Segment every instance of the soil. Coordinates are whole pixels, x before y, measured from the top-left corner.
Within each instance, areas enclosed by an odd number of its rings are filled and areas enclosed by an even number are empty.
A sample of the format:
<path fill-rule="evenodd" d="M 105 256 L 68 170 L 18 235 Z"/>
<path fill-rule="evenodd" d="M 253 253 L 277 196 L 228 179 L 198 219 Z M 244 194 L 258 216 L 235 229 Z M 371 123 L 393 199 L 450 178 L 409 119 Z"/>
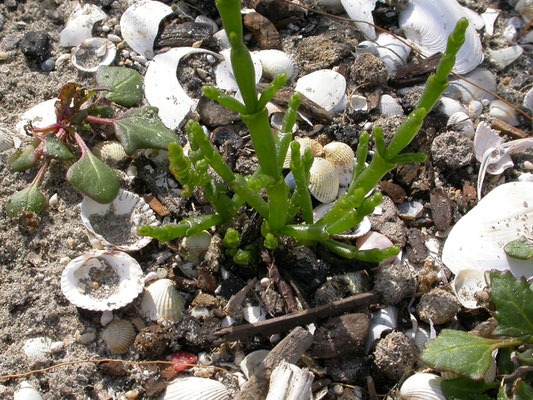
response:
<path fill-rule="evenodd" d="M 10 220 L 5 209 L 6 198 L 28 186 L 37 171 L 11 173 L 6 162 L 15 149 L 0 152 L 0 376 L 17 374 L 58 364 L 90 359 L 119 358 L 136 362 L 152 356 L 165 361 L 180 349 L 197 354 L 208 353 L 216 366 L 236 372 L 235 359 L 256 349 L 271 349 L 280 337 L 253 337 L 234 344 L 214 345 L 207 335 L 224 325 L 224 305 L 255 276 L 259 281 L 245 300 L 244 307 L 264 306 L 272 317 L 287 313 L 284 296 L 267 278 L 265 258 L 246 268 L 236 266 L 217 245 L 227 226 L 214 233 L 208 253 L 194 269 L 183 264 L 176 251 L 179 243 L 160 244 L 155 241 L 134 255 L 146 274 L 173 279 L 185 297 L 187 317 L 180 323 L 159 325 L 141 317 L 139 300 L 113 313 L 114 318 L 133 320 L 138 336 L 135 346 L 121 356 L 112 354 L 102 339 L 102 313 L 80 309 L 69 303 L 61 292 L 61 274 L 68 262 L 93 248 L 78 215 L 82 195 L 66 182 L 64 167 L 53 161 L 40 189 L 48 199 L 57 194 L 58 202 L 37 217 Z M 470 153 L 472 144 L 451 143 L 460 150 L 444 151 L 453 138 L 445 126 L 446 119 L 434 111 L 408 151 L 421 151 L 431 155 L 427 163 L 403 165 L 384 178 L 404 191 L 398 198 L 425 204 L 422 216 L 415 220 L 401 220 L 391 193 L 385 200 L 382 214 L 373 218 L 371 227 L 406 249 L 411 272 L 419 281 L 397 274 L 402 283 L 410 282 L 411 287 L 394 289 L 401 320 L 408 321 L 407 305 L 413 292 L 424 293 L 439 285 L 445 288 L 450 274 L 441 264 L 439 253 L 447 231 L 474 205 L 478 164 Z M 64 84 L 72 81 L 90 88 L 95 86 L 94 74 L 78 71 L 69 60 L 69 50 L 59 46 L 59 35 L 76 4 L 75 0 L 6 0 L 0 6 L 0 130 L 17 136 L 14 128 L 23 112 L 40 102 L 56 97 Z M 157 399 L 176 373 L 172 367 L 85 363 L 79 363 L 20 378 L 0 379 L 0 399 L 11 399 L 23 378 L 37 388 L 44 399 Z M 335 68 L 349 79 L 348 90 L 358 91 L 354 77 L 367 76 L 375 90 L 360 90 L 370 100 L 381 92 L 396 94 L 380 77 L 351 67 L 355 61 L 355 46 L 365 38 L 348 22 L 310 12 L 305 16 L 299 12 L 289 25 L 280 25 L 280 48 L 296 57 L 301 75 L 322 68 Z M 309 308 L 367 290 L 376 278 L 376 270 L 353 275 L 360 265 L 333 257 L 322 250 L 292 250 L 275 255 L 282 278 L 295 283 L 297 298 L 307 299 Z M 118 167 L 123 172 L 134 165 L 137 177 L 123 181 L 122 187 L 142 195 L 153 194 L 170 214 L 164 221 L 199 215 L 210 209 L 206 200 L 196 191 L 190 199 L 181 198 L 179 186 L 168 172 L 164 157 L 149 159 L 141 154 Z M 375 376 L 378 394 L 386 394 L 403 378 L 397 369 L 380 373 L 380 367 L 390 362 L 385 343 L 379 345 L 379 364 L 372 353 L 347 360 L 308 360 L 307 366 L 319 377 L 354 386 L 366 387 L 366 375 Z M 365 124 L 379 120 L 389 137 L 399 118 L 381 118 L 377 110 L 343 112 L 329 125 L 301 126 L 300 136 L 310 136 L 324 142 L 340 139 L 354 148 Z M 533 61 L 528 47 L 522 56 L 503 71 L 487 60 L 482 64 L 496 73 L 498 93 L 514 105 L 520 105 L 524 94 L 533 84 Z M 255 170 L 257 163 L 243 125 L 231 118 L 225 135 L 220 147 L 225 159 L 242 173 Z M 108 18 L 93 30 L 94 36 L 119 35 L 118 20 L 131 2 L 103 0 L 92 2 L 105 10 Z M 179 75 L 187 88 L 196 94 L 200 85 L 213 82 L 211 67 L 205 56 L 199 56 Z M 184 21 L 201 13 L 216 18 L 217 13 L 211 1 L 164 1 L 173 7 L 175 17 Z M 515 166 L 501 175 L 487 177 L 485 190 L 516 178 L 533 159 L 532 151 L 514 155 Z M 255 213 L 245 210 L 234 225 L 242 232 L 244 246 L 257 240 L 262 221 Z M 49 36 L 49 53 L 24 56 L 20 42 L 27 32 L 46 32 Z M 27 339 L 43 337 L 65 344 L 36 357 L 28 357 L 23 348 Z M 233 394 L 239 389 L 232 376 L 213 368 L 196 368 L 189 373 L 222 380 Z M 517 14 L 506 1 L 460 2 L 480 13 L 487 7 L 500 8 L 506 19 Z M 379 1 L 376 17 L 382 27 L 397 30 L 397 14 Z M 401 97 L 405 112 L 409 112 L 420 94 L 420 85 Z M 114 64 L 130 66 L 144 73 L 145 67 L 120 51 Z M 403 371 L 412 371 L 415 349 L 404 359 L 395 360 Z M 191 306 L 193 299 L 208 292 L 213 300 L 207 305 Z M 437 187 L 446 207 L 432 206 L 431 197 Z M 337 396 L 339 385 L 331 385 L 326 398 L 356 398 Z M 494 37 L 484 43 L 494 49 L 506 45 Z M 163 338 L 163 349 L 153 344 L 152 330 Z M 519 128 L 530 132 L 531 122 L 521 117 Z M 249 45 L 257 50 L 257 40 L 249 34 Z M 503 17 L 496 23 L 496 31 L 503 31 Z M 375 310 L 386 304 L 387 300 L 370 307 Z M 88 137 L 90 146 L 98 138 Z M 176 133 L 183 139 L 186 135 L 180 130 Z M 217 126 L 210 115 L 210 126 Z M 435 221 L 443 221 L 437 230 Z M 402 348 L 414 347 L 402 342 Z M 26 144 L 29 137 L 19 137 Z M 390 293 L 389 287 L 380 291 Z"/>

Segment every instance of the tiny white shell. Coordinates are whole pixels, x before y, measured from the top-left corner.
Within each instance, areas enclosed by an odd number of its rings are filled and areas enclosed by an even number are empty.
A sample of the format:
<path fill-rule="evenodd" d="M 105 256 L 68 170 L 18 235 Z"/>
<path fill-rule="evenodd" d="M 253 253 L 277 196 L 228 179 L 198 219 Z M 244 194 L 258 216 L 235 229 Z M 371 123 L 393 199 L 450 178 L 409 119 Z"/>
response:
<path fill-rule="evenodd" d="M 373 26 L 374 22 L 372 12 L 374 10 L 377 0 L 340 0 L 350 18 L 356 21 L 355 24 L 358 29 L 364 34 L 367 39 L 374 40 L 376 37 L 375 29 Z"/>
<path fill-rule="evenodd" d="M 354 111 L 367 111 L 368 109 L 368 103 L 366 97 L 359 95 L 352 95 L 349 99 L 350 108 Z"/>
<path fill-rule="evenodd" d="M 411 220 L 415 219 L 419 216 L 423 209 L 423 204 L 417 201 L 408 201 L 404 202 L 398 206 L 398 212 L 400 217 L 404 219 Z"/>
<path fill-rule="evenodd" d="M 209 232 L 203 231 L 198 234 L 191 236 L 183 238 L 181 242 L 181 250 L 183 250 L 185 254 L 185 260 L 188 261 L 195 262 L 199 260 L 202 255 L 206 252 L 210 244 L 212 236 Z"/>
<path fill-rule="evenodd" d="M 462 112 L 453 113 L 449 118 L 446 125 L 450 127 L 454 130 L 461 133 L 470 138 L 474 138 L 474 126 L 473 122 L 467 114 Z"/>
<path fill-rule="evenodd" d="M 99 66 L 109 65 L 114 61 L 117 52 L 115 44 L 107 39 L 103 38 L 95 37 L 93 38 L 88 38 L 74 48 L 72 50 L 72 64 L 78 69 L 85 72 L 96 72 Z"/>
<path fill-rule="evenodd" d="M 26 340 L 23 347 L 23 350 L 26 356 L 31 359 L 41 359 L 52 353 L 51 347 L 53 342 L 51 338 L 45 337 L 37 337 L 35 338 L 31 338 Z"/>
<path fill-rule="evenodd" d="M 82 42 L 92 36 L 92 28 L 95 23 L 104 19 L 107 17 L 105 12 L 95 5 L 91 4 L 86 4 L 82 5 L 78 4 L 71 15 L 70 15 L 66 24 L 60 35 L 60 45 L 63 47 L 70 47 L 79 45 Z"/>
<path fill-rule="evenodd" d="M 174 285 L 173 281 L 169 279 L 160 279 L 146 287 L 141 304 L 141 309 L 144 315 L 148 318 L 155 320 L 161 319 L 165 321 L 169 321 L 174 322 L 180 320 L 182 317 L 185 301 Z"/>
<path fill-rule="evenodd" d="M 259 306 L 244 306 L 246 307 L 242 307 L 243 318 L 248 322 L 250 323 L 254 323 L 258 322 L 263 321 L 266 319 L 267 312 L 266 311 L 263 307 Z"/>
<path fill-rule="evenodd" d="M 43 400 L 43 398 L 38 391 L 32 384 L 27 381 L 22 381 L 20 387 L 14 394 L 13 400 Z"/>
<path fill-rule="evenodd" d="M 327 160 L 320 158 L 315 158 L 309 172 L 310 176 L 309 179 L 309 191 L 316 199 L 323 203 L 328 203 L 333 201 L 337 196 L 339 189 L 339 179 L 338 174 L 334 166 Z"/>
<path fill-rule="evenodd" d="M 484 157 L 488 157 L 484 154 L 488 151 L 496 151 L 499 146 L 503 143 L 503 138 L 485 122 L 481 122 L 476 129 L 474 140 L 474 153 L 476 158 L 479 162 L 483 162 Z M 493 174 L 500 174 L 507 168 L 513 166 L 512 160 L 509 154 L 506 154 L 497 160 L 492 161 L 489 158 L 487 172 Z"/>
<path fill-rule="evenodd" d="M 344 167 L 353 162 L 355 154 L 351 147 L 346 143 L 334 141 L 329 143 L 323 147 L 324 151 L 324 158 L 332 164 L 336 166 Z"/>
<path fill-rule="evenodd" d="M 214 42 L 215 42 L 220 50 L 229 49 L 231 46 L 230 42 L 224 29 L 221 29 L 214 34 L 213 37 Z"/>
<path fill-rule="evenodd" d="M 296 77 L 298 70 L 297 65 L 293 57 L 286 53 L 279 50 L 271 49 L 269 50 L 262 50 L 255 53 L 255 54 L 259 59 L 262 65 L 263 73 L 268 79 L 272 79 L 276 76 L 282 73 L 286 74 L 289 81 Z"/>
<path fill-rule="evenodd" d="M 342 100 L 345 94 L 346 86 L 346 80 L 342 75 L 332 70 L 323 69 L 313 72 L 298 79 L 296 84 L 295 91 L 299 92 L 329 112 L 331 112 Z"/>
<path fill-rule="evenodd" d="M 404 116 L 403 108 L 401 106 L 395 98 L 387 94 L 381 96 L 378 108 L 383 115 L 389 118 L 399 116 Z"/>
<path fill-rule="evenodd" d="M 80 206 L 82 223 L 92 236 L 103 246 L 125 251 L 136 251 L 144 247 L 151 242 L 152 238 L 147 236 L 140 236 L 135 233 L 127 236 L 127 242 L 119 243 L 112 243 L 106 239 L 106 231 L 97 231 L 91 222 L 91 217 L 112 214 L 116 216 L 129 216 L 129 220 L 132 225 L 132 229 L 141 224 L 154 225 L 158 224 L 155 214 L 142 198 L 136 194 L 122 189 L 120 189 L 116 198 L 110 204 L 101 204 L 86 196 L 84 198 Z"/>
<path fill-rule="evenodd" d="M 491 102 L 489 110 L 489 114 L 494 117 L 504 121 L 508 123 L 513 126 L 519 125 L 519 122 L 517 118 L 516 113 L 514 109 L 504 102 L 496 99 Z"/>
<path fill-rule="evenodd" d="M 462 269 L 456 276 L 452 284 L 453 289 L 459 302 L 465 307 L 470 309 L 474 309 L 478 307 L 477 300 L 474 298 L 476 293 L 483 290 L 486 286 L 486 283 L 483 271 L 476 269 Z"/>
<path fill-rule="evenodd" d="M 231 49 L 224 49 L 219 53 L 225 58 L 215 68 L 216 86 L 220 89 L 232 92 L 238 92 L 237 98 L 240 96 L 239 88 L 236 80 L 234 76 L 231 61 Z M 263 74 L 263 69 L 261 61 L 256 52 L 251 54 L 253 65 L 254 65 L 255 79 L 256 83 L 259 82 Z"/>
<path fill-rule="evenodd" d="M 133 50 L 149 59 L 154 57 L 153 45 L 159 30 L 160 23 L 164 18 L 172 13 L 172 8 L 158 1 L 141 0 L 128 7 L 121 17 L 120 22 L 121 33 L 124 39 Z"/>
<path fill-rule="evenodd" d="M 501 71 L 511 64 L 516 60 L 522 55 L 524 51 L 521 46 L 516 45 L 497 50 L 486 49 L 487 53 L 490 59 Z"/>
<path fill-rule="evenodd" d="M 529 0 L 519 0 L 517 4 L 515 6 L 515 10 L 519 12 L 524 20 L 528 22 L 532 19 L 533 19 L 533 1 Z"/>
<path fill-rule="evenodd" d="M 441 387 L 442 378 L 436 375 L 427 373 L 416 373 L 405 380 L 400 389 L 400 395 L 402 400 L 447 400 L 443 393 Z"/>
<path fill-rule="evenodd" d="M 398 314 L 398 308 L 395 306 L 389 306 L 373 313 L 371 318 L 370 325 L 368 335 L 365 347 L 365 352 L 368 353 L 375 341 L 378 340 L 385 331 L 390 331 L 394 330 L 397 326 Z"/>
<path fill-rule="evenodd" d="M 356 244 L 358 250 L 381 249 L 387 248 L 393 245 L 392 241 L 384 235 L 380 233 L 372 231 L 370 231 L 357 239 Z M 394 256 L 380 262 L 380 265 L 384 265 L 392 263 L 398 256 Z"/>
<path fill-rule="evenodd" d="M 341 166 L 337 166 L 335 167 L 337 171 L 339 178 L 339 185 L 342 187 L 348 187 L 351 182 L 353 173 L 353 168 L 355 164 L 356 160 L 354 155 L 354 157 L 351 162 L 350 161 L 347 165 Z M 339 193 L 339 197 L 341 195 L 340 191 Z"/>
<path fill-rule="evenodd" d="M 474 119 L 480 116 L 483 110 L 483 105 L 480 101 L 474 100 L 473 100 L 469 102 L 468 107 L 468 115 L 473 119 Z"/>
<path fill-rule="evenodd" d="M 244 375 L 248 380 L 254 374 L 254 370 L 262 363 L 269 353 L 269 350 L 258 350 L 250 353 L 246 355 L 239 365 Z"/>
<path fill-rule="evenodd" d="M 116 141 L 103 141 L 98 143 L 92 148 L 92 152 L 99 158 L 103 161 L 107 163 L 108 162 L 114 164 L 116 164 L 127 159 L 129 157 L 126 153 L 123 146 L 120 142 Z"/>
<path fill-rule="evenodd" d="M 332 235 L 332 237 L 340 239 L 355 239 L 360 237 L 366 234 L 370 231 L 371 227 L 371 223 L 369 218 L 365 216 L 361 222 L 352 229 L 344 233 Z"/>
<path fill-rule="evenodd" d="M 196 377 L 186 377 L 184 378 L 179 378 L 171 382 L 167 387 L 164 395 L 163 395 L 161 400 L 230 400 L 229 394 L 224 384 L 214 380 Z"/>
<path fill-rule="evenodd" d="M 499 10 L 488 7 L 481 15 L 485 24 L 485 31 L 487 35 L 492 36 L 494 33 L 494 25 L 496 20 L 499 15 Z"/>
<path fill-rule="evenodd" d="M 467 107 L 465 106 L 459 101 L 448 97 L 442 96 L 439 100 L 437 107 L 440 112 L 449 117 L 454 114 L 458 112 L 462 112 L 466 114 L 468 111 Z"/>
<path fill-rule="evenodd" d="M 115 320 L 110 323 L 102 333 L 102 337 L 112 353 L 117 354 L 123 354 L 127 352 L 135 339 L 135 330 L 133 324 L 127 320 Z"/>
<path fill-rule="evenodd" d="M 61 281 L 61 288 L 63 293 L 71 303 L 78 307 L 95 311 L 111 311 L 122 307 L 134 300 L 144 287 L 143 272 L 137 261 L 125 253 L 121 252 L 110 252 L 97 250 L 93 250 L 69 262 L 62 274 Z M 92 268 L 96 268 L 95 272 L 103 268 L 101 261 L 103 261 L 112 268 L 119 281 L 115 290 L 108 298 L 95 298 L 89 294 L 81 293 L 79 289 L 80 280 L 87 279 Z"/>

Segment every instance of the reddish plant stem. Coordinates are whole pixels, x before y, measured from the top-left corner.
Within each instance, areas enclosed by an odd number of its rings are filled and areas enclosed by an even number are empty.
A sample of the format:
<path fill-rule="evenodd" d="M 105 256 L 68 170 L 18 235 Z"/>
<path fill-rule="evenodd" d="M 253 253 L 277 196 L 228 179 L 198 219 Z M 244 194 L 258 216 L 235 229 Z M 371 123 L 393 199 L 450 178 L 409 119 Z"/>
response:
<path fill-rule="evenodd" d="M 60 130 L 61 129 L 65 127 L 61 124 L 59 123 L 55 123 L 42 128 L 40 128 L 32 127 L 33 132 L 38 133 L 48 133 Z"/>
<path fill-rule="evenodd" d="M 88 115 L 85 119 L 89 122 L 94 123 L 96 123 L 108 125 L 113 125 L 115 121 L 115 119 L 106 118 L 93 116 L 92 115 Z"/>

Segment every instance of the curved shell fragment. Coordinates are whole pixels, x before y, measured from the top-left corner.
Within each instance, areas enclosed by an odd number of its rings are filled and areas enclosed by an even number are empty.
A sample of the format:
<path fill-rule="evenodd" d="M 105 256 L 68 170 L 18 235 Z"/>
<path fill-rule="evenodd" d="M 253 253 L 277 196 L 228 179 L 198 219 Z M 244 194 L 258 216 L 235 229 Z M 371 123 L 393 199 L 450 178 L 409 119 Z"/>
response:
<path fill-rule="evenodd" d="M 490 59 L 500 70 L 504 69 L 515 61 L 523 54 L 524 50 L 521 46 L 516 45 L 514 46 L 510 46 L 502 49 L 496 50 L 486 49 L 487 53 Z"/>
<path fill-rule="evenodd" d="M 110 65 L 115 59 L 117 52 L 116 46 L 110 40 L 103 38 L 95 37 L 93 38 L 88 38 L 72 49 L 72 53 L 71 57 L 72 63 L 76 68 L 84 72 L 96 72 L 99 67 L 103 65 Z"/>
<path fill-rule="evenodd" d="M 475 269 L 462 269 L 454 279 L 452 286 L 456 296 L 460 303 L 466 308 L 473 309 L 478 308 L 478 304 L 475 297 L 476 293 L 483 290 L 487 286 L 486 283 L 483 271 Z"/>
<path fill-rule="evenodd" d="M 389 118 L 399 116 L 404 116 L 404 112 L 403 109 L 396 99 L 388 94 L 381 95 L 381 98 L 378 107 L 381 113 L 385 116 Z"/>
<path fill-rule="evenodd" d="M 458 112 L 453 114 L 448 118 L 447 125 L 448 126 L 457 131 L 462 133 L 469 138 L 473 138 L 475 133 L 474 126 L 473 122 L 467 114 L 462 112 Z"/>
<path fill-rule="evenodd" d="M 492 36 L 494 33 L 494 25 L 496 20 L 499 15 L 499 10 L 492 8 L 488 7 L 485 11 L 485 12 L 481 14 L 481 16 L 484 22 L 485 27 L 485 31 L 487 35 Z"/>
<path fill-rule="evenodd" d="M 295 91 L 299 92 L 329 112 L 331 112 L 344 99 L 346 88 L 346 80 L 342 75 L 332 70 L 324 69 L 313 72 L 298 79 L 296 84 Z"/>
<path fill-rule="evenodd" d="M 411 51 L 411 48 L 401 41 L 390 34 L 382 33 L 377 37 L 376 44 L 378 45 L 376 49 L 378 55 L 383 61 L 391 73 L 395 73 L 397 69 L 404 66 Z"/>
<path fill-rule="evenodd" d="M 158 114 L 164 124 L 170 129 L 177 129 L 189 113 L 195 110 L 198 100 L 190 98 L 180 84 L 176 76 L 176 71 L 180 61 L 184 56 L 196 53 L 206 53 L 217 57 L 217 54 L 207 50 L 188 47 L 183 47 L 179 48 L 174 48 L 164 53 L 159 54 L 150 62 L 146 71 L 145 79 L 144 83 L 145 87 L 145 95 L 150 105 L 159 108 Z"/>
<path fill-rule="evenodd" d="M 231 51 L 230 49 L 225 49 L 220 52 L 224 59 L 215 68 L 215 78 L 217 87 L 224 90 L 238 93 L 236 97 L 240 96 L 239 88 L 236 80 L 233 74 L 230 55 Z M 254 67 L 256 85 L 260 80 L 263 73 L 263 67 L 260 58 L 256 53 L 252 53 L 251 56 Z"/>
<path fill-rule="evenodd" d="M 494 100 L 494 96 L 487 91 L 497 92 L 497 84 L 496 77 L 492 71 L 482 67 L 478 67 L 469 73 L 465 75 L 465 78 L 473 84 L 461 79 L 455 78 L 451 79 L 448 89 L 447 88 L 444 95 L 460 99 L 466 104 L 474 100 L 482 101 L 483 99 Z M 483 90 L 480 88 L 484 88 L 488 91 Z"/>
<path fill-rule="evenodd" d="M 37 104 L 23 113 L 15 128 L 18 134 L 22 137 L 27 136 L 24 127 L 30 123 L 35 127 L 39 128 L 43 128 L 56 122 L 57 118 L 56 115 L 55 104 L 58 100 L 56 97 Z"/>
<path fill-rule="evenodd" d="M 63 47 L 71 47 L 79 45 L 82 42 L 92 36 L 92 30 L 95 23 L 104 19 L 107 17 L 106 13 L 98 7 L 92 4 L 86 4 L 82 5 L 78 4 L 69 18 L 64 28 L 60 34 L 60 45 Z"/>
<path fill-rule="evenodd" d="M 489 109 L 489 114 L 494 117 L 504 121 L 513 126 L 519 125 L 519 121 L 516 115 L 515 110 L 506 103 L 500 100 L 496 99 L 491 102 Z"/>
<path fill-rule="evenodd" d="M 356 27 L 364 34 L 366 38 L 372 40 L 376 39 L 375 29 L 373 26 L 374 22 L 372 12 L 375 8 L 376 0 L 341 0 L 342 5 L 351 19 L 355 20 Z"/>
<path fill-rule="evenodd" d="M 443 393 L 441 387 L 442 378 L 438 375 L 427 373 L 416 373 L 405 380 L 400 389 L 400 395 L 402 399 L 409 400 L 445 400 L 446 398 Z"/>
<path fill-rule="evenodd" d="M 27 381 L 22 381 L 19 388 L 14 394 L 13 400 L 43 400 L 43 398 L 39 392 L 32 384 Z"/>

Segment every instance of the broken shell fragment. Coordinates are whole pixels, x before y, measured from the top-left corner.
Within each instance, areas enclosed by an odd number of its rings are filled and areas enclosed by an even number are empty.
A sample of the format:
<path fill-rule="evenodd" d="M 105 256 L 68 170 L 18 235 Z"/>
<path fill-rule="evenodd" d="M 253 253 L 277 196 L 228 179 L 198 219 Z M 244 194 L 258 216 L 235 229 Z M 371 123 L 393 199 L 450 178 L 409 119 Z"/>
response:
<path fill-rule="evenodd" d="M 458 112 L 453 114 L 448 118 L 447 125 L 456 131 L 461 133 L 470 138 L 474 138 L 474 126 L 473 122 L 467 114 L 462 112 Z"/>
<path fill-rule="evenodd" d="M 26 137 L 25 126 L 31 123 L 33 127 L 39 128 L 43 128 L 57 122 L 55 104 L 58 100 L 56 97 L 37 104 L 23 113 L 19 121 L 16 125 L 15 128 L 18 134 L 22 137 Z"/>
<path fill-rule="evenodd" d="M 260 366 L 269 353 L 271 351 L 265 350 L 256 350 L 246 355 L 239 365 L 244 375 L 248 380 L 254 373 L 256 368 Z"/>
<path fill-rule="evenodd" d="M 239 88 L 236 80 L 233 74 L 233 69 L 231 63 L 231 53 L 230 49 L 225 49 L 220 52 L 224 59 L 215 68 L 216 87 L 231 92 L 235 92 L 240 94 Z M 262 63 L 257 53 L 252 53 L 251 56 L 254 67 L 256 85 L 259 82 L 263 74 L 263 70 Z M 237 94 L 236 97 L 240 97 Z"/>
<path fill-rule="evenodd" d="M 477 269 L 462 269 L 454 279 L 452 286 L 458 300 L 465 308 L 474 309 L 478 307 L 478 304 L 475 296 L 477 292 L 482 291 L 487 286 L 485 281 L 484 272 Z"/>
<path fill-rule="evenodd" d="M 135 330 L 133 324 L 127 320 L 115 320 L 110 323 L 102 333 L 102 337 L 112 353 L 117 354 L 123 354 L 127 352 L 135 339 Z"/>
<path fill-rule="evenodd" d="M 8 131 L 8 130 L 1 127 L 0 128 L 0 153 L 1 153 L 14 147 L 14 145 L 13 134 Z"/>
<path fill-rule="evenodd" d="M 505 48 L 497 50 L 493 50 L 489 49 L 486 50 L 488 55 L 491 60 L 501 71 L 511 64 L 522 55 L 524 51 L 521 46 L 516 45 Z"/>
<path fill-rule="evenodd" d="M 497 89 L 497 84 L 496 77 L 492 71 L 482 67 L 479 67 L 464 76 L 467 80 L 456 78 L 451 79 L 449 86 L 445 91 L 445 95 L 462 100 L 466 104 L 474 100 L 481 101 L 485 99 L 491 100 L 495 98 L 489 91 L 494 93 Z M 481 88 L 487 89 L 483 91 Z"/>
<path fill-rule="evenodd" d="M 494 117 L 504 121 L 513 126 L 519 125 L 519 122 L 517 118 L 515 110 L 506 103 L 500 100 L 493 100 L 490 104 L 489 114 Z"/>
<path fill-rule="evenodd" d="M 82 42 L 92 36 L 92 30 L 95 23 L 104 19 L 107 17 L 106 13 L 96 6 L 92 4 L 86 4 L 82 5 L 78 4 L 69 18 L 64 28 L 60 34 L 60 45 L 63 47 L 71 47 L 79 45 Z"/>
<path fill-rule="evenodd" d="M 32 384 L 27 381 L 22 381 L 20 387 L 14 394 L 13 400 L 43 400 L 43 398 L 38 391 Z"/>
<path fill-rule="evenodd" d="M 296 77 L 298 70 L 296 63 L 293 57 L 286 53 L 279 50 L 271 49 L 269 50 L 262 50 L 255 53 L 256 57 L 260 60 L 262 67 L 264 76 L 270 79 L 274 79 L 278 74 L 285 73 L 288 81 Z"/>
<path fill-rule="evenodd" d="M 154 211 L 151 209 L 141 197 L 134 193 L 121 189 L 119 193 L 112 203 L 106 204 L 101 204 L 86 196 L 84 198 L 81 204 L 81 215 L 82 223 L 91 235 L 104 247 L 109 247 L 124 251 L 136 251 L 148 245 L 153 238 L 137 235 L 136 227 L 140 225 L 154 225 L 158 224 Z M 116 230 L 111 229 L 111 224 L 120 225 L 120 229 Z"/>
<path fill-rule="evenodd" d="M 52 353 L 51 347 L 53 342 L 51 338 L 45 337 L 37 337 L 35 338 L 31 338 L 25 341 L 23 348 L 23 350 L 26 356 L 31 359 L 41 359 Z"/>
<path fill-rule="evenodd" d="M 160 279 L 150 285 L 145 289 L 141 305 L 141 309 L 144 315 L 152 320 L 157 320 L 161 319 L 165 321 L 169 321 L 174 322 L 180 320 L 182 317 L 185 301 L 176 288 L 173 281 L 169 279 Z"/>
<path fill-rule="evenodd" d="M 71 56 L 72 63 L 76 68 L 84 72 L 95 72 L 101 65 L 109 65 L 114 61 L 117 52 L 116 47 L 110 40 L 103 38 L 95 37 L 93 38 L 88 38 L 78 45 L 72 50 L 72 58 Z"/>
<path fill-rule="evenodd" d="M 375 8 L 376 0 L 340 0 L 349 17 L 354 20 L 357 28 L 364 34 L 366 38 L 372 40 L 376 39 L 375 27 L 373 26 L 374 22 L 372 12 Z"/>
<path fill-rule="evenodd" d="M 344 167 L 353 162 L 355 156 L 354 152 L 350 146 L 342 142 L 338 142 L 334 141 L 336 142 L 331 142 L 324 146 L 324 158 L 332 164 L 336 166 Z"/>
<path fill-rule="evenodd" d="M 389 118 L 399 116 L 404 116 L 403 109 L 396 99 L 389 95 L 385 94 L 381 96 L 381 98 L 378 107 L 381 113 L 385 116 Z"/>
<path fill-rule="evenodd" d="M 162 397 L 162 400 L 203 400 L 207 399 L 212 400 L 229 400 L 230 397 L 225 385 L 215 380 L 197 377 L 186 377 L 176 379 L 167 386 L 165 393 Z"/>
<path fill-rule="evenodd" d="M 483 19 L 484 23 L 485 31 L 487 35 L 492 36 L 494 33 L 494 25 L 496 20 L 499 15 L 500 11 L 496 9 L 488 7 L 485 11 L 485 12 L 481 14 L 481 18 Z"/>
<path fill-rule="evenodd" d="M 328 203 L 333 201 L 337 196 L 339 189 L 339 179 L 338 174 L 334 166 L 327 160 L 320 158 L 315 158 L 309 172 L 309 191 L 316 199 L 323 203 Z"/>
<path fill-rule="evenodd" d="M 346 79 L 340 74 L 332 70 L 322 69 L 299 78 L 296 84 L 295 91 L 299 92 L 329 112 L 333 111 L 341 102 L 345 96 L 346 84 Z"/>
<path fill-rule="evenodd" d="M 73 304 L 78 307 L 94 311 L 111 311 L 122 307 L 134 300 L 144 287 L 143 272 L 137 261 L 125 253 L 93 250 L 69 262 L 62 274 L 61 281 L 61 289 L 66 298 Z"/>
<path fill-rule="evenodd" d="M 196 262 L 200 259 L 203 254 L 207 251 L 211 241 L 212 236 L 208 231 L 203 231 L 198 234 L 186 237 L 182 239 L 181 244 L 181 249 L 184 253 L 184 257 L 186 261 Z"/>
<path fill-rule="evenodd" d="M 416 373 L 405 380 L 400 389 L 400 395 L 402 400 L 447 400 L 443 393 L 441 387 L 442 378 L 440 376 L 428 373 Z"/>
<path fill-rule="evenodd" d="M 380 59 L 382 59 L 389 71 L 393 74 L 395 73 L 397 69 L 404 66 L 412 49 L 403 42 L 391 35 L 386 33 L 382 33 L 377 37 L 376 43 L 378 46 L 376 50 Z"/>
<path fill-rule="evenodd" d="M 153 45 L 159 30 L 160 23 L 164 18 L 172 13 L 172 8 L 158 1 L 141 0 L 128 7 L 121 17 L 120 21 L 120 25 L 122 36 L 131 48 L 139 54 L 149 59 L 154 57 Z"/>

